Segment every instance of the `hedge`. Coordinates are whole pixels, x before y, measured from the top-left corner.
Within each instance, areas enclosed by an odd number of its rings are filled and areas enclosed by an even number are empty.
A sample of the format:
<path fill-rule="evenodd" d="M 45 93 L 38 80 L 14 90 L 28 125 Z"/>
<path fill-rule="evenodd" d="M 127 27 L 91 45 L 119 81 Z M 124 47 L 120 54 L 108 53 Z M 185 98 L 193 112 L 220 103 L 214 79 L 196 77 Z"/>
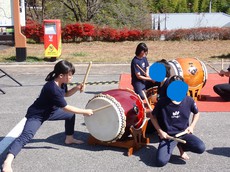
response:
<path fill-rule="evenodd" d="M 133 29 L 133 30 L 125 28 L 121 29 L 116 29 L 109 27 L 101 27 L 88 23 L 75 23 L 73 24 L 69 24 L 61 28 L 62 40 L 63 43 L 67 43 L 87 41 L 103 41 L 114 42 L 144 40 L 150 40 L 154 41 L 158 40 L 163 39 L 167 41 L 186 40 L 193 41 L 216 40 L 230 40 L 230 28 L 219 28 L 215 27 L 209 28 L 204 28 L 184 29 L 160 31 L 161 30 L 141 30 Z M 42 43 L 43 41 L 44 29 L 43 25 L 31 20 L 27 20 L 26 26 L 22 28 L 22 32 L 28 39 L 32 40 L 36 43 Z"/>

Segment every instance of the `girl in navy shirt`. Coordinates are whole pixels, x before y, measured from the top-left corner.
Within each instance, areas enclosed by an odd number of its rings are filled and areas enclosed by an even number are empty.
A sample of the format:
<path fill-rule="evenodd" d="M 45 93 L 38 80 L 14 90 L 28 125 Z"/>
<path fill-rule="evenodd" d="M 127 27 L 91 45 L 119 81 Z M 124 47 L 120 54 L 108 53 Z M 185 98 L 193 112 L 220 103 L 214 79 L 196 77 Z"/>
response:
<path fill-rule="evenodd" d="M 64 60 L 59 62 L 55 65 L 54 70 L 47 75 L 46 79 L 47 83 L 43 87 L 39 96 L 32 105 L 28 108 L 26 116 L 27 120 L 25 124 L 24 128 L 21 134 L 13 143 L 10 148 L 6 159 L 3 165 L 3 172 L 12 171 L 11 165 L 13 160 L 20 151 L 27 143 L 31 141 L 37 131 L 43 123 L 48 120 L 52 121 L 57 120 L 65 120 L 65 132 L 66 136 L 65 140 L 65 144 L 79 144 L 84 143 L 80 140 L 78 140 L 73 137 L 74 132 L 75 118 L 75 114 L 92 115 L 93 111 L 90 109 L 81 109 L 67 104 L 66 100 L 64 98 L 72 95 L 78 91 L 83 89 L 83 85 L 78 85 L 69 90 L 67 88 L 67 83 L 70 83 L 74 73 L 75 73 L 75 67 L 69 62 Z"/>
<path fill-rule="evenodd" d="M 159 100 L 156 105 L 150 116 L 150 118 L 160 138 L 159 144 L 157 152 L 156 163 L 157 166 L 163 166 L 167 164 L 170 158 L 175 147 L 178 146 L 182 159 L 190 159 L 185 152 L 189 151 L 202 154 L 205 150 L 205 146 L 203 142 L 197 137 L 193 134 L 194 128 L 199 118 L 199 113 L 196 104 L 193 99 L 189 96 L 185 96 L 184 100 L 179 101 L 175 101 L 166 96 L 160 99 Z M 188 131 L 186 132 L 189 133 L 182 136 L 180 138 L 186 141 L 186 144 L 178 143 L 172 140 L 169 140 L 169 136 L 174 136 L 179 133 L 184 131 Z M 181 77 L 178 76 L 170 78 L 169 84 L 174 81 L 174 79 L 178 80 Z M 191 122 L 189 125 L 190 114 L 193 113 L 193 117 Z"/>
<path fill-rule="evenodd" d="M 148 52 L 148 48 L 146 44 L 144 43 L 139 43 L 137 47 L 136 46 L 135 57 L 132 59 L 131 64 L 131 83 L 134 89 L 135 93 L 138 93 L 136 94 L 140 95 L 141 99 L 144 99 L 144 94 L 143 96 L 142 90 L 146 90 L 154 86 L 154 80 L 153 82 L 149 75 L 149 65 L 148 61 L 146 57 Z"/>

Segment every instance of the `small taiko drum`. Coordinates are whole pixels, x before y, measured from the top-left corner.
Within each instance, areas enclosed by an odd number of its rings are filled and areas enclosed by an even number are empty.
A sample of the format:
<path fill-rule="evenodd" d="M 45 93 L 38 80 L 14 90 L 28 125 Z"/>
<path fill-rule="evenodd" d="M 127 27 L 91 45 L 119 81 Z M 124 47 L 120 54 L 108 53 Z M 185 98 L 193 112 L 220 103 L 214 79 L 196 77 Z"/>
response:
<path fill-rule="evenodd" d="M 197 99 L 200 94 L 201 89 L 203 88 L 206 83 L 208 75 L 206 66 L 205 65 L 203 62 L 196 58 L 177 58 L 177 59 L 169 61 L 169 63 L 171 66 L 171 75 L 178 75 L 183 77 L 185 82 L 188 84 L 189 88 L 188 94 L 195 100 L 197 100 Z"/>
<path fill-rule="evenodd" d="M 145 110 L 143 102 L 140 97 L 131 90 L 125 89 L 115 89 L 106 91 L 93 97 L 87 104 L 86 107 L 88 109 L 97 109 L 101 107 L 107 107 L 95 112 L 92 116 L 85 116 L 84 118 L 86 126 L 90 134 L 95 138 L 101 141 L 108 142 L 112 142 L 121 139 L 126 139 L 130 134 L 130 127 L 132 126 L 135 128 L 140 128 L 145 118 Z"/>
<path fill-rule="evenodd" d="M 155 87 L 152 87 L 146 90 L 146 96 L 150 105 L 152 108 L 153 110 L 157 102 L 157 92 L 158 86 L 153 86 Z"/>

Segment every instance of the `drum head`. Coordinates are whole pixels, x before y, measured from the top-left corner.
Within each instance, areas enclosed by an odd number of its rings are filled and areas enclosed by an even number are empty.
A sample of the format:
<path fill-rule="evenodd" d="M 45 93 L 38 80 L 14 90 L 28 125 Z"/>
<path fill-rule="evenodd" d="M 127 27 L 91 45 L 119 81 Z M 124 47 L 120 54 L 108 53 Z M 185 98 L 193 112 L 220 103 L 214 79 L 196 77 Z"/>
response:
<path fill-rule="evenodd" d="M 207 78 L 207 70 L 203 62 L 196 58 L 178 58 L 176 59 L 168 62 L 171 66 L 171 71 L 170 69 L 171 75 L 178 75 L 183 77 L 185 82 L 187 83 L 189 87 L 196 87 L 200 85 L 205 85 Z"/>
<path fill-rule="evenodd" d="M 85 116 L 84 118 L 86 126 L 90 134 L 97 139 L 101 141 L 109 142 L 120 138 L 125 131 L 125 119 L 124 110 L 122 109 L 120 104 L 114 99 L 110 96 L 106 95 L 100 95 L 90 100 L 86 106 L 87 109 L 95 109 L 111 104 L 109 107 L 95 112 L 92 116 Z"/>

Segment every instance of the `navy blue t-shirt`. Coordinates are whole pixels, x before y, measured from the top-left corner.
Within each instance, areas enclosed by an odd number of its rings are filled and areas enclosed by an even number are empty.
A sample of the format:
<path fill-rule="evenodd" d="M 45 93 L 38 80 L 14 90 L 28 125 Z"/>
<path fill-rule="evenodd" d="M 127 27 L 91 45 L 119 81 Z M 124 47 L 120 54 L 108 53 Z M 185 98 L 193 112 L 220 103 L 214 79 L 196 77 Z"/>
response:
<path fill-rule="evenodd" d="M 198 113 L 198 109 L 195 102 L 190 96 L 186 96 L 179 105 L 175 104 L 167 97 L 164 97 L 159 100 L 156 105 L 153 111 L 152 110 L 152 115 L 155 115 L 162 130 L 166 132 L 170 135 L 174 135 L 185 130 L 189 125 L 189 118 L 191 113 L 196 114 Z"/>
<path fill-rule="evenodd" d="M 45 120 L 48 119 L 51 113 L 56 110 L 56 109 L 65 107 L 67 104 L 66 100 L 64 98 L 65 94 L 67 90 L 67 85 L 65 84 L 63 84 L 61 88 L 53 81 L 48 81 L 43 87 L 39 96 L 35 101 L 28 109 L 26 116 L 28 118 L 32 117 L 41 119 Z"/>
<path fill-rule="evenodd" d="M 146 57 L 140 58 L 142 59 L 135 57 L 137 56 L 135 56 L 132 61 L 131 64 L 131 74 L 132 82 L 131 80 L 132 84 L 133 84 L 137 82 L 142 82 L 143 84 L 146 82 L 137 78 L 136 73 L 140 73 L 143 77 L 144 76 L 146 75 L 137 67 L 137 63 L 143 70 L 143 71 L 147 71 L 146 70 L 149 65 L 148 61 Z"/>

